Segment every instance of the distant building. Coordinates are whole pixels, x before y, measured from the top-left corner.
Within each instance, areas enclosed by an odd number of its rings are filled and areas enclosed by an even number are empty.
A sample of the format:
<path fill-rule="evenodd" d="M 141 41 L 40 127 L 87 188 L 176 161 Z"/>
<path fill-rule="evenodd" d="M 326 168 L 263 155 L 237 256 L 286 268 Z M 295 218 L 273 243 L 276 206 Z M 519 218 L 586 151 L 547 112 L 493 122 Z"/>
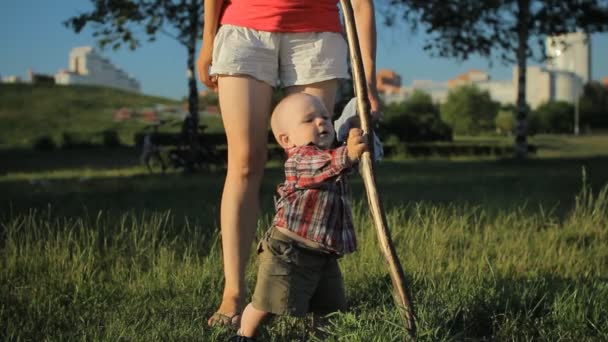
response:
<path fill-rule="evenodd" d="M 2 83 L 21 83 L 23 82 L 20 76 L 14 75 L 10 75 L 2 78 Z"/>
<path fill-rule="evenodd" d="M 493 81 L 487 80 L 489 81 L 475 83 L 476 86 L 483 90 L 488 91 L 492 99 L 504 105 L 509 104 L 515 104 L 516 94 L 515 88 L 511 80 L 505 80 Z"/>
<path fill-rule="evenodd" d="M 115 66 L 107 59 L 98 54 L 93 48 L 89 46 L 73 48 L 69 56 L 69 69 L 59 71 L 55 76 L 55 81 L 57 84 L 70 85 L 78 84 L 97 85 L 121 89 L 136 92 L 140 92 L 140 84 L 136 79 L 130 76 L 123 70 Z"/>
<path fill-rule="evenodd" d="M 526 100 L 531 108 L 536 108 L 541 104 L 550 101 L 551 97 L 551 74 L 545 69 L 540 66 L 529 66 L 526 70 Z M 519 72 L 517 67 L 513 67 L 513 72 L 512 82 L 514 90 L 518 88 L 518 82 Z"/>
<path fill-rule="evenodd" d="M 531 107 L 535 108 L 543 103 L 553 101 L 563 101 L 571 103 L 575 103 L 582 93 L 584 84 L 592 80 L 591 65 L 590 41 L 587 34 L 582 32 L 575 32 L 566 34 L 547 37 L 545 42 L 546 54 L 548 58 L 544 66 L 533 66 L 527 68 L 527 79 L 526 98 Z M 513 78 L 513 86 L 517 90 L 517 69 L 514 67 Z"/>
<path fill-rule="evenodd" d="M 54 84 L 55 80 L 53 75 L 42 74 L 40 73 L 35 73 L 32 69 L 28 69 L 27 74 L 27 78 L 22 80 L 21 76 L 13 75 L 2 78 L 2 83 L 19 83 L 40 84 Z"/>
<path fill-rule="evenodd" d="M 550 36 L 546 38 L 545 47 L 547 57 L 549 58 L 545 64 L 549 70 L 554 70 L 572 72 L 581 79 L 583 84 L 587 83 L 592 79 L 591 66 L 591 49 L 589 36 L 583 32 L 576 32 L 560 35 Z"/>
<path fill-rule="evenodd" d="M 448 95 L 449 89 L 448 81 L 419 80 L 413 80 L 412 85 L 410 89 L 412 93 L 417 90 L 423 91 L 429 94 L 435 102 L 444 102 Z"/>
<path fill-rule="evenodd" d="M 549 59 L 544 65 L 526 67 L 526 99 L 531 108 L 535 108 L 544 103 L 552 101 L 562 101 L 573 103 L 581 96 L 584 84 L 592 80 L 590 42 L 589 35 L 581 32 L 546 37 L 545 50 Z M 511 80 L 492 80 L 487 72 L 480 70 L 472 69 L 447 81 L 421 80 L 414 80 L 411 86 L 401 86 L 401 77 L 390 70 L 378 74 L 378 90 L 386 103 L 405 101 L 413 91 L 418 90 L 426 92 L 437 102 L 444 102 L 450 90 L 462 85 L 474 85 L 483 90 L 488 91 L 491 97 L 502 104 L 515 104 L 517 99 L 518 77 L 518 69 L 514 66 Z M 602 81 L 608 88 L 608 76 Z M 397 79 L 399 86 L 393 85 Z"/>
<path fill-rule="evenodd" d="M 51 75 L 36 73 L 31 69 L 29 69 L 28 72 L 28 77 L 29 83 L 34 84 L 55 84 L 55 79 L 53 75 Z"/>
<path fill-rule="evenodd" d="M 476 69 L 472 69 L 467 72 L 459 75 L 456 78 L 448 80 L 448 86 L 450 89 L 462 85 L 474 83 L 486 82 L 490 80 L 489 76 L 486 72 Z"/>
<path fill-rule="evenodd" d="M 378 92 L 383 93 L 399 93 L 401 86 L 401 76 L 395 72 L 391 70 L 387 69 L 379 69 L 376 75 Z"/>
<path fill-rule="evenodd" d="M 511 81 L 492 81 L 488 73 L 487 72 L 475 69 L 472 69 L 467 72 L 459 75 L 454 79 L 448 80 L 448 87 L 452 89 L 459 86 L 468 84 L 477 86 L 479 89 L 487 91 L 489 93 L 493 100 L 500 102 L 502 104 L 506 104 L 513 103 L 515 98 L 515 92 Z"/>
<path fill-rule="evenodd" d="M 409 97 L 409 93 L 407 89 L 401 86 L 402 79 L 401 76 L 394 71 L 389 69 L 379 69 L 376 74 L 376 80 L 377 88 L 379 95 L 383 102 L 387 104 L 403 102 Z"/>

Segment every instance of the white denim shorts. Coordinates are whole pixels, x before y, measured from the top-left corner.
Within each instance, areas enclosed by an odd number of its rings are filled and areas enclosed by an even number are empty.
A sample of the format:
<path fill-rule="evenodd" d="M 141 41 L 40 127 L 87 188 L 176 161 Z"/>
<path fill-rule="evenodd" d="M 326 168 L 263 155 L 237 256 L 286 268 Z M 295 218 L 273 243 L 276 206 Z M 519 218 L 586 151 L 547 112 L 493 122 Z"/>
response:
<path fill-rule="evenodd" d="M 231 25 L 224 25 L 219 28 L 215 38 L 212 64 L 209 75 L 247 75 L 273 86 L 289 87 L 295 85 L 305 85 L 333 79 L 349 78 L 347 63 L 348 54 L 347 45 L 342 35 L 334 32 L 287 33 L 259 31 L 254 29 Z"/>

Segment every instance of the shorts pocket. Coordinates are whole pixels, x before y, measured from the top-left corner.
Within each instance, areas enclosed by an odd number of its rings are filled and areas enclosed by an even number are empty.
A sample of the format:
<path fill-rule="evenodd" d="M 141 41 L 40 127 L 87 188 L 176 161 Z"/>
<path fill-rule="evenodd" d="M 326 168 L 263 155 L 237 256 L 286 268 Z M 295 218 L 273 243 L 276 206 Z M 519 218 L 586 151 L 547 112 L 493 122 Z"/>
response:
<path fill-rule="evenodd" d="M 272 260 L 266 265 L 265 265 L 267 269 L 267 273 L 272 276 L 287 276 L 291 274 L 292 267 L 293 266 L 289 264 L 284 262 L 284 261 L 279 259 L 275 259 L 273 262 Z"/>
<path fill-rule="evenodd" d="M 271 238 L 269 238 L 264 242 L 266 242 L 264 247 L 268 248 L 268 252 L 276 259 L 285 263 L 290 264 L 295 264 L 297 260 L 297 251 L 295 246 L 290 243 Z"/>

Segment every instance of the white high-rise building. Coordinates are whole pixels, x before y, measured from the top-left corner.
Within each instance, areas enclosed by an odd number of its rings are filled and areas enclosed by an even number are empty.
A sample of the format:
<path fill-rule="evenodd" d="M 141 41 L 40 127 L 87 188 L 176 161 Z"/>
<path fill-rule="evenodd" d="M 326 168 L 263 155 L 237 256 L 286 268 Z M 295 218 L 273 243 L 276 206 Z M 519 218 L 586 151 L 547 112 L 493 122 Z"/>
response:
<path fill-rule="evenodd" d="M 552 70 L 572 72 L 580 78 L 583 84 L 588 82 L 592 79 L 591 68 L 591 49 L 589 36 L 584 31 L 546 37 L 546 54 L 548 58 L 546 65 L 549 70 Z"/>
<path fill-rule="evenodd" d="M 533 108 L 550 101 L 563 101 L 575 104 L 582 94 L 584 85 L 592 79 L 591 64 L 591 49 L 589 35 L 583 32 L 576 32 L 566 34 L 547 37 L 545 42 L 546 54 L 549 58 L 544 65 L 536 66 L 528 66 L 526 70 L 526 101 Z M 493 99 L 503 104 L 515 104 L 517 99 L 518 77 L 518 69 L 516 65 L 513 69 L 511 80 L 491 80 L 489 75 L 484 71 L 474 69 L 459 75 L 455 78 L 447 81 L 414 80 L 410 87 L 403 87 L 391 94 L 384 94 L 384 100 L 388 102 L 395 102 L 404 101 L 414 91 L 418 89 L 429 93 L 435 102 L 444 102 L 450 90 L 461 85 L 471 84 L 489 92 Z"/>
<path fill-rule="evenodd" d="M 582 32 L 575 32 L 566 34 L 547 37 L 545 42 L 546 54 L 548 58 L 544 66 L 531 66 L 527 67 L 526 99 L 533 109 L 543 103 L 553 101 L 563 101 L 571 103 L 575 103 L 582 93 L 584 84 L 592 79 L 591 68 L 591 56 L 589 35 Z M 513 69 L 513 87 L 517 90 L 518 78 L 517 67 Z"/>
<path fill-rule="evenodd" d="M 97 85 L 122 89 L 137 92 L 140 90 L 140 84 L 136 79 L 130 76 L 123 70 L 113 65 L 110 61 L 99 54 L 90 46 L 73 48 L 69 57 L 69 69 L 59 71 L 55 76 L 55 83 L 65 85 L 76 84 Z"/>

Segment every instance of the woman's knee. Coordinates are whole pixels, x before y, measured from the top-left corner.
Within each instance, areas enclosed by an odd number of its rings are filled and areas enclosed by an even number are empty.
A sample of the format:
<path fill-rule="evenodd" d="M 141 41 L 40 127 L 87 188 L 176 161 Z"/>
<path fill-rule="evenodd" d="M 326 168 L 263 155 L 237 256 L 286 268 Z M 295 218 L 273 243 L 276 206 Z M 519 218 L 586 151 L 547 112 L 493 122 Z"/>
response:
<path fill-rule="evenodd" d="M 239 178 L 246 180 L 258 180 L 262 178 L 267 158 L 266 149 L 262 151 L 246 151 L 238 153 L 229 153 L 228 168 L 228 173 Z"/>

